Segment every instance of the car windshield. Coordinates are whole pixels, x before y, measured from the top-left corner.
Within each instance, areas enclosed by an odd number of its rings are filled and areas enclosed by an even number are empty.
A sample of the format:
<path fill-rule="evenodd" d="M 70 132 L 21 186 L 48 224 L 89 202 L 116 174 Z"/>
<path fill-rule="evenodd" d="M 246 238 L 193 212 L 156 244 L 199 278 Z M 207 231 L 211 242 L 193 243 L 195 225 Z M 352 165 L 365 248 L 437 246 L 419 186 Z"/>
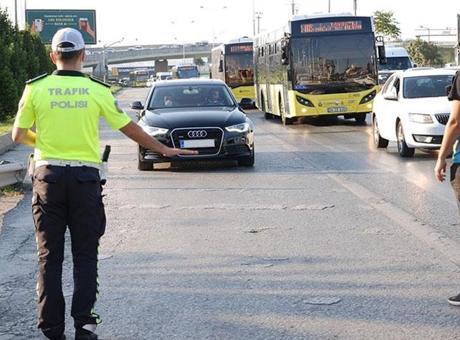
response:
<path fill-rule="evenodd" d="M 387 57 L 386 59 L 386 63 L 384 64 L 379 64 L 378 66 L 379 70 L 404 70 L 412 67 L 411 61 L 410 61 L 409 57 L 405 56 L 407 57 Z"/>
<path fill-rule="evenodd" d="M 184 85 L 162 86 L 156 87 L 154 90 L 149 103 L 149 109 L 189 108 L 200 107 L 232 107 L 236 105 L 226 86 L 218 85 Z"/>
<path fill-rule="evenodd" d="M 403 85 L 403 98 L 417 98 L 440 97 L 447 96 L 447 87 L 451 85 L 452 81 L 453 75 L 428 75 L 424 76 L 409 77 L 404 78 Z"/>

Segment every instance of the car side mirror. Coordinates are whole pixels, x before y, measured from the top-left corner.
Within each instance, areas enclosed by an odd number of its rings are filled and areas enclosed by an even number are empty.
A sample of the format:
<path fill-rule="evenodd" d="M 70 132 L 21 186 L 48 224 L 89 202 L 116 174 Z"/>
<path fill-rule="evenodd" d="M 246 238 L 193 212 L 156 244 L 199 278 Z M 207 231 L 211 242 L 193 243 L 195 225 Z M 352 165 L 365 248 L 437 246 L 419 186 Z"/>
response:
<path fill-rule="evenodd" d="M 240 102 L 239 101 L 239 106 L 243 109 L 251 109 L 255 107 L 254 101 L 250 98 L 242 98 Z"/>
<path fill-rule="evenodd" d="M 387 93 L 383 95 L 383 98 L 387 100 L 391 100 L 396 101 L 398 100 L 398 96 L 395 88 L 393 86 Z"/>
<path fill-rule="evenodd" d="M 446 94 L 448 97 L 452 89 L 452 85 L 449 85 L 445 87 L 446 91 Z"/>
<path fill-rule="evenodd" d="M 144 108 L 143 104 L 139 101 L 135 101 L 131 103 L 130 108 L 134 110 L 143 110 Z"/>

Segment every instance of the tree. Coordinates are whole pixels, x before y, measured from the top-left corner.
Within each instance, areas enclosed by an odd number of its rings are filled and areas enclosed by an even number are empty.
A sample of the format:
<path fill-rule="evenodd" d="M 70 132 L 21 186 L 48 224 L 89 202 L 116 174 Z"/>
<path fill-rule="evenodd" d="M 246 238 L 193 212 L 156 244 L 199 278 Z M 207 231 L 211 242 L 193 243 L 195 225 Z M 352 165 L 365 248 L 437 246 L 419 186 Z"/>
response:
<path fill-rule="evenodd" d="M 384 37 L 396 39 L 400 37 L 401 32 L 399 27 L 399 23 L 394 17 L 394 13 L 391 11 L 375 11 L 374 16 L 375 32 L 378 34 L 383 35 Z"/>
<path fill-rule="evenodd" d="M 438 48 L 435 44 L 416 38 L 418 39 L 410 41 L 407 46 L 407 50 L 412 59 L 417 65 L 422 66 L 437 66 L 443 64 L 443 60 Z"/>
<path fill-rule="evenodd" d="M 200 66 L 205 65 L 205 64 L 204 60 L 200 57 L 196 58 L 194 58 L 194 64 L 198 66 Z"/>
<path fill-rule="evenodd" d="M 0 8 L 0 120 L 6 119 L 14 114 L 17 110 L 17 105 L 25 85 L 26 80 L 51 71 L 53 67 L 49 59 L 47 50 L 45 46 L 37 35 L 28 30 L 22 31 L 17 30 L 12 24 L 6 11 Z"/>

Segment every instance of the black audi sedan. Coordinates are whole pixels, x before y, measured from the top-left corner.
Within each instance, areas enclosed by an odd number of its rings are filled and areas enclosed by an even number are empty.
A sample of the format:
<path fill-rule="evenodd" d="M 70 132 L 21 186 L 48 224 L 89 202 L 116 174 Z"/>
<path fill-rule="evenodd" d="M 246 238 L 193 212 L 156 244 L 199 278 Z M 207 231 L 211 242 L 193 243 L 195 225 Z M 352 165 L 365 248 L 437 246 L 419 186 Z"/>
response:
<path fill-rule="evenodd" d="M 234 98 L 230 90 L 225 83 L 219 80 L 199 79 L 187 79 L 185 80 L 173 80 L 156 82 L 150 90 L 144 105 L 138 101 L 132 103 L 131 108 L 139 111 L 138 115 L 139 119 L 138 124 L 144 131 L 169 147 L 198 150 L 199 155 L 183 155 L 169 158 L 139 146 L 138 161 L 138 170 L 149 170 L 153 168 L 154 163 L 172 162 L 174 163 L 182 161 L 224 159 L 236 160 L 239 166 L 253 166 L 255 161 L 254 144 L 254 125 Z"/>

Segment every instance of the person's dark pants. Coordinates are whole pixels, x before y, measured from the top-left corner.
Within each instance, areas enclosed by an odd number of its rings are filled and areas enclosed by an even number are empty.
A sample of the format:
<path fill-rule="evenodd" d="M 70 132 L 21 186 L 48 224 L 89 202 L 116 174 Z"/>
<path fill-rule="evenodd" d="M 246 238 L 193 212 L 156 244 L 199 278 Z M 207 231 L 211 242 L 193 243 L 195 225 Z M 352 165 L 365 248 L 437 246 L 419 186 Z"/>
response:
<path fill-rule="evenodd" d="M 105 214 L 102 199 L 99 172 L 96 168 L 88 167 L 53 166 L 48 165 L 36 168 L 33 177 L 33 194 L 32 207 L 38 252 L 38 274 L 37 283 L 38 305 L 38 326 L 48 338 L 56 337 L 64 332 L 65 318 L 65 304 L 62 288 L 62 266 L 64 255 L 64 235 L 68 226 L 70 231 L 73 260 L 73 270 L 74 288 L 71 313 L 76 328 L 80 328 L 86 324 L 98 324 L 100 320 L 94 309 L 98 292 L 97 273 L 97 262 L 99 239 L 105 232 Z"/>
<path fill-rule="evenodd" d="M 451 165 L 450 172 L 450 182 L 455 194 L 457 200 L 457 204 L 460 212 L 460 163 L 454 163 Z"/>

